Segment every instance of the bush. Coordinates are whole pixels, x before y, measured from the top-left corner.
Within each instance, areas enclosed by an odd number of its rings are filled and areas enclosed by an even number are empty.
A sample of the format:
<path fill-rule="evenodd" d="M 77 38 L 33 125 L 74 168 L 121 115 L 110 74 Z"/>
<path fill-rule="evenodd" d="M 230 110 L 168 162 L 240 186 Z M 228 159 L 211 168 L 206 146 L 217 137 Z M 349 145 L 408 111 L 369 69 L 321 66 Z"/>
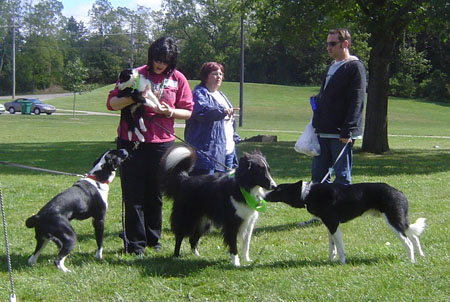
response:
<path fill-rule="evenodd" d="M 413 77 L 409 74 L 404 74 L 400 72 L 399 72 L 390 78 L 389 83 L 390 87 L 389 90 L 389 94 L 393 96 L 410 98 L 416 95 L 416 91 L 417 85 L 414 81 Z"/>
<path fill-rule="evenodd" d="M 421 82 L 417 90 L 416 96 L 427 99 L 432 102 L 443 102 L 450 103 L 450 87 L 448 75 L 443 72 L 439 70 L 434 70 L 429 78 Z"/>

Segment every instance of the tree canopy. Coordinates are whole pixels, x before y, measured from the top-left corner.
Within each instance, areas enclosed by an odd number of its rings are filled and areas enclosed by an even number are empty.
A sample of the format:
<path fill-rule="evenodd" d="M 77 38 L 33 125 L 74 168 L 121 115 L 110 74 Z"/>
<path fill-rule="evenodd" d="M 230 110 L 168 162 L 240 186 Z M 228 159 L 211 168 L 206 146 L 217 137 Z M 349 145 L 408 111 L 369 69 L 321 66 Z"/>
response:
<path fill-rule="evenodd" d="M 352 35 L 351 52 L 362 60 L 368 71 L 368 89 L 366 123 L 363 148 L 367 152 L 382 153 L 389 150 L 387 138 L 387 112 L 389 95 L 427 98 L 434 101 L 450 101 L 449 70 L 449 18 L 450 4 L 445 0 L 343 0 L 162 0 L 162 10 L 156 11 L 142 7 L 133 10 L 123 7 L 113 7 L 108 0 L 96 0 L 90 10 L 87 24 L 62 15 L 63 4 L 57 0 L 43 0 L 36 3 L 16 0 L 0 0 L 0 94 L 11 94 L 12 52 L 12 33 L 15 32 L 15 58 L 17 90 L 22 93 L 67 83 L 65 76 L 74 62 L 86 68 L 86 83 L 99 85 L 114 83 L 121 69 L 147 64 L 147 48 L 152 41 L 164 35 L 173 36 L 177 41 L 180 53 L 177 67 L 190 79 L 196 79 L 202 62 L 217 61 L 224 65 L 227 81 L 238 81 L 240 72 L 240 19 L 244 19 L 245 41 L 245 81 L 289 85 L 318 85 L 326 65 L 331 63 L 324 45 L 329 28 L 347 27 Z"/>

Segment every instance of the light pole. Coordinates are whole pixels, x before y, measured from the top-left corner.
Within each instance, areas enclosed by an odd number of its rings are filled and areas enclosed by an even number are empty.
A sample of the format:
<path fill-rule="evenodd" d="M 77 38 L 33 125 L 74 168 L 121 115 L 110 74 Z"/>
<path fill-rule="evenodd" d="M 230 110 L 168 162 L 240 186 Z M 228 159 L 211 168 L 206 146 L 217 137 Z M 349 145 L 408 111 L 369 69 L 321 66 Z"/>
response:
<path fill-rule="evenodd" d="M 239 114 L 239 127 L 242 127 L 243 117 L 244 112 L 243 107 L 243 94 L 244 72 L 244 14 L 243 10 L 244 6 L 242 0 L 241 2 L 242 6 L 241 7 L 241 14 L 240 35 L 240 90 L 239 105 L 240 109 Z"/>

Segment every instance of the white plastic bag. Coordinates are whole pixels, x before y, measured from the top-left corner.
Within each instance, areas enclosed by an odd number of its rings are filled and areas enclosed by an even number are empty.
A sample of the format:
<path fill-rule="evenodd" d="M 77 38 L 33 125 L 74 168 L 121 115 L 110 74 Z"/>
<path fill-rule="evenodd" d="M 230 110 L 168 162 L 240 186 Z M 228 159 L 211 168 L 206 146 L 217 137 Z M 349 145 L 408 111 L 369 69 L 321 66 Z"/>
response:
<path fill-rule="evenodd" d="M 298 139 L 294 147 L 295 151 L 302 153 L 309 156 L 318 156 L 320 153 L 320 145 L 316 133 L 315 135 L 315 130 L 312 125 L 312 121 L 310 121 L 305 127 L 303 132 Z"/>

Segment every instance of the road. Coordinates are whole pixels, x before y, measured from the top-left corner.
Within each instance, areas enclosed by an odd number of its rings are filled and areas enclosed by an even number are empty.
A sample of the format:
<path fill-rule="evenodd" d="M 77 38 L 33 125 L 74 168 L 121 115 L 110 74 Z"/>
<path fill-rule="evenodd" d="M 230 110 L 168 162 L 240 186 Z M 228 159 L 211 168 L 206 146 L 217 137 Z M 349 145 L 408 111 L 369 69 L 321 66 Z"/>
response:
<path fill-rule="evenodd" d="M 71 96 L 74 94 L 72 93 L 58 93 L 56 94 L 48 94 L 30 95 L 16 95 L 16 99 L 19 98 L 37 98 L 43 101 L 55 98 L 66 96 Z M 3 103 L 8 101 L 12 100 L 12 96 L 0 96 L 0 101 L 1 99 Z"/>

